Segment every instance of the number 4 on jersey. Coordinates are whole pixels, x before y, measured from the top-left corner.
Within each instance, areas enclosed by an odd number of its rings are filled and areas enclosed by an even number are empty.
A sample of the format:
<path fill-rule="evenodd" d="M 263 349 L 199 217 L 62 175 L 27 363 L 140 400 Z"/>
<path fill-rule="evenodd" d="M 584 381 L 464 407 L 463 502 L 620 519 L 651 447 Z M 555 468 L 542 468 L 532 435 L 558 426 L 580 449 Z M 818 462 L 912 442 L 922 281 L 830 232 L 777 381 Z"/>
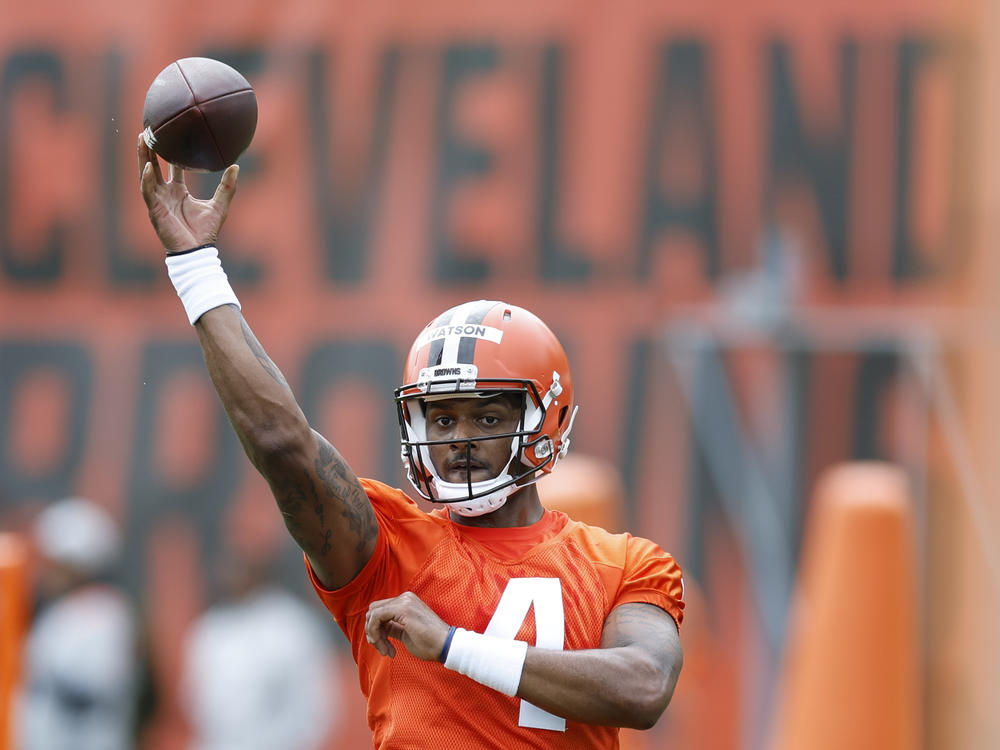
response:
<path fill-rule="evenodd" d="M 560 578 L 512 578 L 508 582 L 497 607 L 486 629 L 486 634 L 513 640 L 526 619 L 529 609 L 534 605 L 536 637 L 535 647 L 556 650 L 563 650 L 565 632 L 563 602 Z M 519 725 L 524 727 L 562 731 L 566 730 L 566 720 L 541 709 L 533 704 L 522 699 L 520 703 Z"/>

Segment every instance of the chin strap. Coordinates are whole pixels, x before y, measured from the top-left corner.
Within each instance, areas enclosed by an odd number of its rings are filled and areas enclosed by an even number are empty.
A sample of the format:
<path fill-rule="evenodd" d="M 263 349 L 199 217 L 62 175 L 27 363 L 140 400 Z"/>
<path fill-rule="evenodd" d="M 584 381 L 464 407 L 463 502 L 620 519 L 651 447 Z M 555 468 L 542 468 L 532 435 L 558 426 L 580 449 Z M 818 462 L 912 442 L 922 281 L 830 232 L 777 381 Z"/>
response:
<path fill-rule="evenodd" d="M 464 517 L 476 517 L 500 508 L 517 488 L 509 472 L 509 464 L 499 476 L 492 479 L 471 484 L 472 495 L 489 490 L 491 486 L 508 483 L 485 495 L 462 501 L 446 503 L 453 512 Z M 438 501 L 454 501 L 469 497 L 470 484 L 447 482 L 440 479 L 434 471 L 434 477 L 431 482 L 437 494 Z"/>

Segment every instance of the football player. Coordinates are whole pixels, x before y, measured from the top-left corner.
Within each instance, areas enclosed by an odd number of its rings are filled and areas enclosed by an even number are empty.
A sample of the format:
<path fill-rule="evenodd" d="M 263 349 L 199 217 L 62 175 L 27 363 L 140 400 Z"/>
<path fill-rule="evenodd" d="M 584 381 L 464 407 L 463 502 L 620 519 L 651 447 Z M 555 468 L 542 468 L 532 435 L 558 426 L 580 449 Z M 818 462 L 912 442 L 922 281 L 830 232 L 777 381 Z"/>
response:
<path fill-rule="evenodd" d="M 575 414 L 572 377 L 562 346 L 542 321 L 525 309 L 499 301 L 473 301 L 443 312 L 418 335 L 407 358 L 402 385 L 395 391 L 404 464 L 416 492 L 439 507 L 427 514 L 403 492 L 374 480 L 358 479 L 335 447 L 310 427 L 287 384 L 249 328 L 220 263 L 215 243 L 236 189 L 238 167 L 227 168 L 211 200 L 196 200 L 186 189 L 183 171 L 172 165 L 166 180 L 157 159 L 140 137 L 138 151 L 141 188 L 154 229 L 166 251 L 168 271 L 201 344 L 211 379 L 250 460 L 267 480 L 290 533 L 302 549 L 313 586 L 350 641 L 368 707 L 368 720 L 378 748 L 616 748 L 619 727 L 651 728 L 670 701 L 683 662 L 678 630 L 683 610 L 682 572 L 673 558 L 651 541 L 578 523 L 541 505 L 535 482 L 553 470 L 566 451 Z"/>

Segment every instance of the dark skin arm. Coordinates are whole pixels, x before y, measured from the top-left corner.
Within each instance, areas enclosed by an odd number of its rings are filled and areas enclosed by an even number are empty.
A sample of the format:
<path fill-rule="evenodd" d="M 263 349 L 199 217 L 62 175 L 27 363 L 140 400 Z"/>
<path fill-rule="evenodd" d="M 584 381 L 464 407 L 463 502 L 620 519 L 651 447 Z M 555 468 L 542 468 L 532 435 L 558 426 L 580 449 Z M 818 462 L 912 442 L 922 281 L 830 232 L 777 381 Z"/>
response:
<path fill-rule="evenodd" d="M 268 482 L 289 531 L 306 555 L 323 586 L 337 589 L 352 580 L 374 553 L 378 524 L 368 498 L 349 465 L 327 440 L 311 429 L 282 374 L 267 355 L 240 312 L 232 305 L 209 310 L 195 323 L 211 380 L 248 457 Z M 152 225 L 168 255 L 216 241 L 236 190 L 238 168 L 232 165 L 224 173 L 211 200 L 196 200 L 186 189 L 183 170 L 171 165 L 165 181 L 158 161 L 140 136 L 138 146 L 140 185 Z"/>
<path fill-rule="evenodd" d="M 584 723 L 645 729 L 654 725 L 670 701 L 683 663 L 683 655 L 676 624 L 670 615 L 654 605 L 630 603 L 617 606 L 605 621 L 600 648 L 571 651 L 528 648 L 517 696 L 526 700 L 553 714 Z M 411 591 L 400 596 L 371 603 L 366 618 L 366 636 L 383 656 L 395 656 L 396 648 L 390 639 L 399 640 L 413 656 L 429 661 L 438 659 L 450 627 Z"/>

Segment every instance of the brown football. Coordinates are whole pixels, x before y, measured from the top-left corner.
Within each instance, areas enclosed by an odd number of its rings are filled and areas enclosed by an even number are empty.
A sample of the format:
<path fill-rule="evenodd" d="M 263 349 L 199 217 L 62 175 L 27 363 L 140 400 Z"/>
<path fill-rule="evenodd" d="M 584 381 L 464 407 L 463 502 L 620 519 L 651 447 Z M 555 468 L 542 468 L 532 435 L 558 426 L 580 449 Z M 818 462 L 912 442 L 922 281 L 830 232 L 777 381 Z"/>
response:
<path fill-rule="evenodd" d="M 158 74 L 147 92 L 143 109 L 144 137 L 148 146 L 164 160 L 190 170 L 206 172 L 219 171 L 234 163 L 250 144 L 256 128 L 258 109 L 255 93 L 246 78 L 231 66 L 212 58 L 191 57 L 176 60 Z"/>

